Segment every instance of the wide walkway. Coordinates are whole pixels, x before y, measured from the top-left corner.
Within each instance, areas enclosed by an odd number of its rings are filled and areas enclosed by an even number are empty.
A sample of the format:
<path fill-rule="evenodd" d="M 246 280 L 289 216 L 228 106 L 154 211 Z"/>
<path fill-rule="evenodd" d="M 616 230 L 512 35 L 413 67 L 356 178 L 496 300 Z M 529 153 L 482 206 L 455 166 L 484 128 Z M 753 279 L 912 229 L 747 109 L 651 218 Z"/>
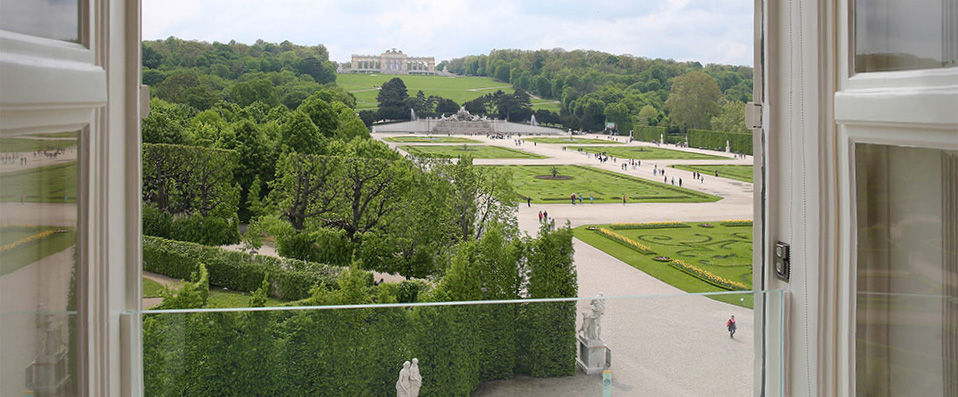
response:
<path fill-rule="evenodd" d="M 752 394 L 753 364 L 753 318 L 751 310 L 695 295 L 689 295 L 575 238 L 574 245 L 580 297 L 589 298 L 601 292 L 608 298 L 601 334 L 612 350 L 613 396 L 744 396 Z M 520 205 L 518 213 L 520 229 L 532 235 L 537 233 L 539 211 L 548 211 L 558 225 L 568 222 L 574 227 L 589 224 L 622 222 L 709 221 L 752 218 L 752 184 L 707 175 L 704 182 L 693 181 L 691 172 L 666 167 L 666 175 L 688 181 L 684 187 L 719 196 L 723 199 L 710 203 L 546 204 Z M 662 177 L 653 176 L 652 169 L 677 164 L 752 164 L 752 158 L 736 159 L 733 155 L 717 152 L 638 142 L 618 146 L 649 146 L 722 156 L 727 158 L 706 160 L 642 160 L 642 166 L 623 171 L 619 162 L 601 163 L 590 155 L 570 150 L 562 150 L 563 145 L 526 142 L 517 147 L 513 139 L 493 139 L 472 136 L 483 143 L 518 149 L 550 157 L 546 159 L 476 159 L 475 164 L 573 164 L 586 165 L 660 182 Z M 556 379 L 516 378 L 510 380 L 484 383 L 474 395 L 480 396 L 530 395 L 535 396 L 566 396 L 601 395 L 600 375 L 588 376 L 578 372 L 576 376 Z M 723 325 L 732 313 L 737 317 L 738 329 L 734 339 L 730 338 Z M 579 302 L 578 322 L 589 304 L 586 299 Z M 401 134 L 376 134 L 377 139 Z M 388 143 L 392 148 L 403 144 Z M 586 137 L 605 139 L 602 135 Z"/>

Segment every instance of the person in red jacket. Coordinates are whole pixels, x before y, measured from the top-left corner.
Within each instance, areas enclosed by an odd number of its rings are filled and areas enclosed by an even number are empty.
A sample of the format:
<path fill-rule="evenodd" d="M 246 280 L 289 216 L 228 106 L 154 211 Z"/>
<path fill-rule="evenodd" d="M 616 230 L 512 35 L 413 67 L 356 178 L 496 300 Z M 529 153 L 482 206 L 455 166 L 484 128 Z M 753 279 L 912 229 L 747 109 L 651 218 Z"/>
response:
<path fill-rule="evenodd" d="M 727 321 L 726 326 L 729 332 L 730 336 L 730 338 L 734 338 L 734 334 L 736 330 L 736 323 L 734 315 L 731 315 L 731 318 Z"/>

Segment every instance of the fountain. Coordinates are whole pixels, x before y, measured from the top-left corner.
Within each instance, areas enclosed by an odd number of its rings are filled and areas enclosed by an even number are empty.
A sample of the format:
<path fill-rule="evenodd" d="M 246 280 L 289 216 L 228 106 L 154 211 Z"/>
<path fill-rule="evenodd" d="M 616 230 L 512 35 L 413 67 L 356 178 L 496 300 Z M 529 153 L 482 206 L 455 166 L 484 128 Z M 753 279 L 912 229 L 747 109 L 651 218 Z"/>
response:
<path fill-rule="evenodd" d="M 725 152 L 727 153 L 729 153 L 731 152 L 730 147 L 730 143 L 727 139 L 726 144 Z"/>
<path fill-rule="evenodd" d="M 534 113 L 531 117 L 530 124 L 533 126 L 538 126 Z"/>
<path fill-rule="evenodd" d="M 410 120 L 413 121 L 417 120 L 417 118 L 415 112 L 413 108 L 410 108 Z"/>

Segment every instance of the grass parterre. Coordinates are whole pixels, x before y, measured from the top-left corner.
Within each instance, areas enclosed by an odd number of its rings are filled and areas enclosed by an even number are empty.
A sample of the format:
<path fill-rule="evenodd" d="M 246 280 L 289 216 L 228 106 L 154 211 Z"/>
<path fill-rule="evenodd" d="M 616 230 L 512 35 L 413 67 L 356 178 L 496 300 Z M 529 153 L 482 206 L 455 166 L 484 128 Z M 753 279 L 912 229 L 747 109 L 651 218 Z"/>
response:
<path fill-rule="evenodd" d="M 511 171 L 515 190 L 522 198 L 530 197 L 534 203 L 571 203 L 570 197 L 573 193 L 582 195 L 584 205 L 592 203 L 622 203 L 622 196 L 626 195 L 626 203 L 647 202 L 706 202 L 719 201 L 719 197 L 676 186 L 665 184 L 614 172 L 591 167 L 575 165 L 504 165 L 499 167 L 505 168 Z M 556 178 L 552 176 L 553 167 L 559 172 Z M 594 200 L 590 200 L 590 194 Z"/>
<path fill-rule="evenodd" d="M 575 151 L 580 149 L 589 153 L 605 153 L 609 156 L 624 159 L 651 160 L 658 159 L 692 159 L 696 160 L 703 159 L 728 159 L 724 157 L 655 147 L 643 146 L 607 146 L 582 145 L 578 146 L 567 146 L 565 150 L 570 150 Z"/>
<path fill-rule="evenodd" d="M 524 158 L 537 159 L 546 157 L 527 152 L 498 146 L 480 145 L 404 145 L 398 147 L 415 157 L 434 158 L 458 158 L 463 156 L 467 156 L 478 159 L 487 158 Z"/>
<path fill-rule="evenodd" d="M 575 228 L 574 233 L 577 238 L 658 279 L 687 292 L 708 292 L 751 290 L 752 256 L 752 228 L 740 226 L 744 221 L 731 222 L 685 222 L 677 223 L 592 225 Z M 743 306 L 752 307 L 751 295 L 742 300 L 740 296 L 717 296 L 716 299 Z"/>

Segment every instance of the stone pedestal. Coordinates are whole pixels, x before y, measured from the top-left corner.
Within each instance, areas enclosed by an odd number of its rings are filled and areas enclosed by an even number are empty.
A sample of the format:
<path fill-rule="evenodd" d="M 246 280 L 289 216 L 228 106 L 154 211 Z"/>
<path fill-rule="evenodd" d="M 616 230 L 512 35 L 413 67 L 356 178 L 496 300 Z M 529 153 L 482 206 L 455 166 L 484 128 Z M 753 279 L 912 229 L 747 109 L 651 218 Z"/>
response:
<path fill-rule="evenodd" d="M 581 335 L 577 335 L 578 348 L 577 365 L 583 372 L 589 375 L 598 374 L 611 367 L 611 351 L 602 339 L 588 340 Z"/>

